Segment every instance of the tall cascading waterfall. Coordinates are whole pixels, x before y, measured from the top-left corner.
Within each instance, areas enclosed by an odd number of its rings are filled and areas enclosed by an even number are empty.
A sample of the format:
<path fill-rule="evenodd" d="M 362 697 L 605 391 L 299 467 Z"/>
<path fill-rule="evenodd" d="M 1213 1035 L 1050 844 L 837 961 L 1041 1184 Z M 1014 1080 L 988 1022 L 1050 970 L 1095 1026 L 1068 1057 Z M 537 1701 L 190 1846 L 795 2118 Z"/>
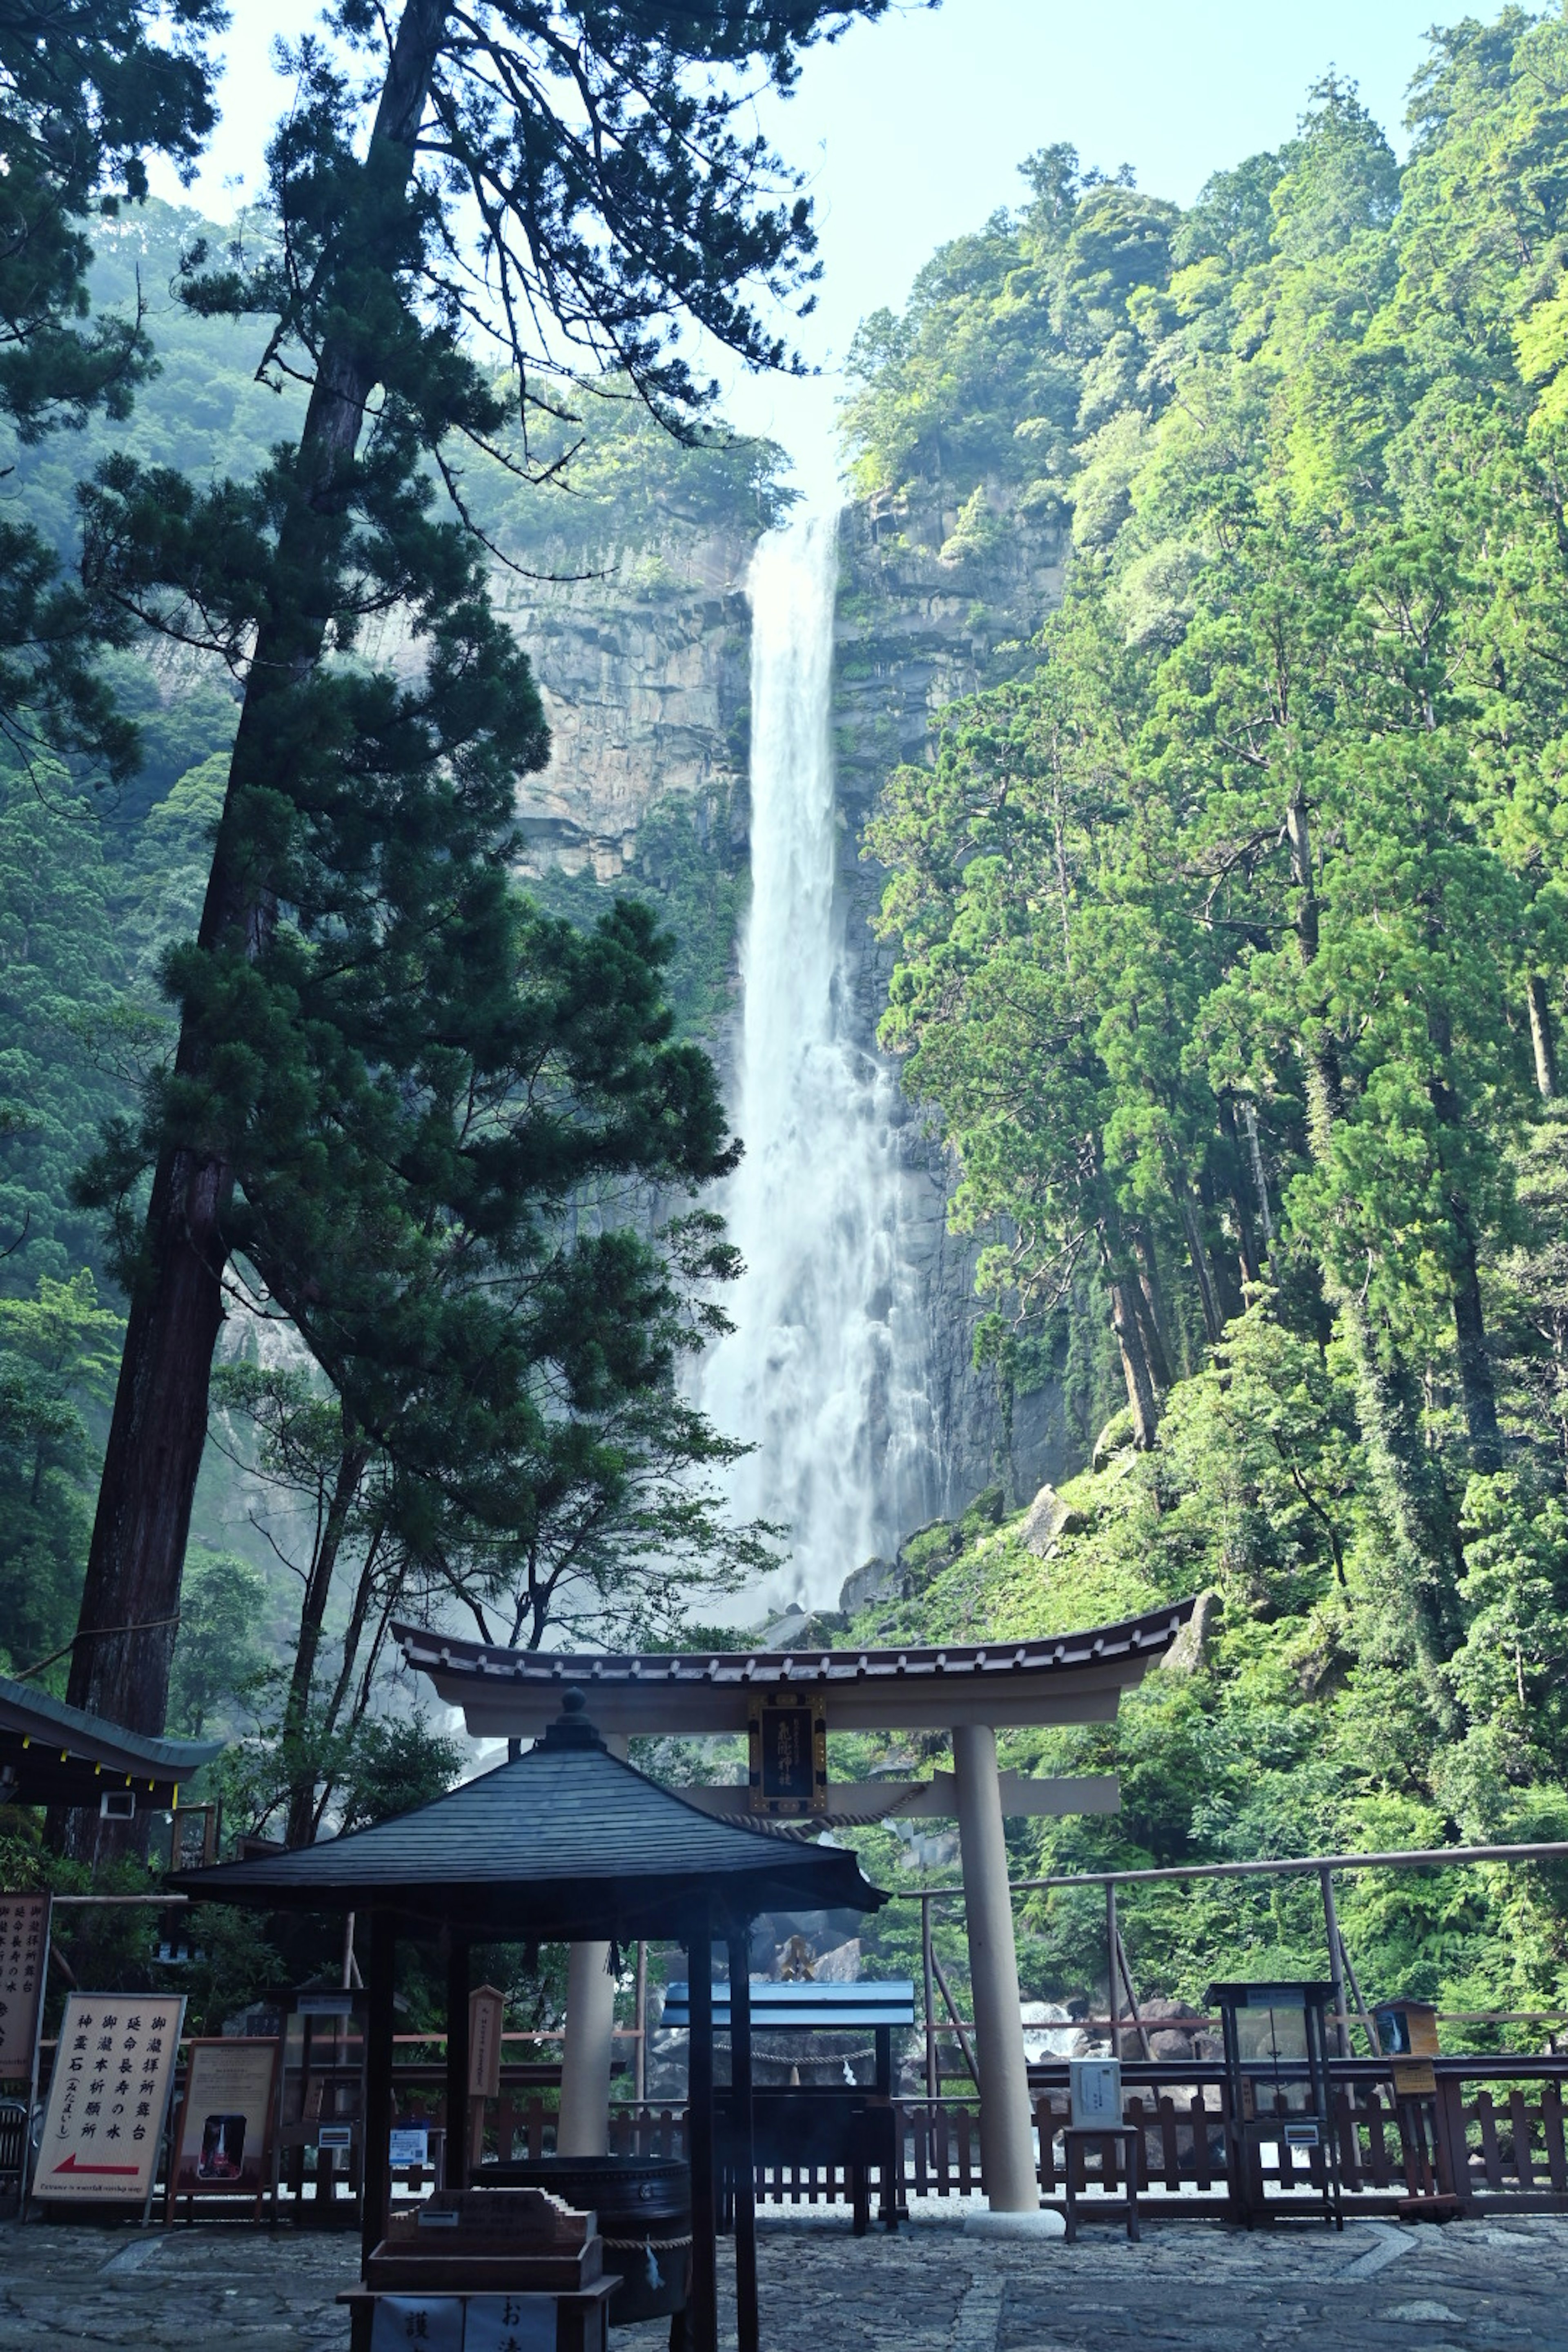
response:
<path fill-rule="evenodd" d="M 752 564 L 751 907 L 742 949 L 743 1017 L 735 1110 L 746 1153 L 725 1201 L 730 1228 L 748 1269 L 727 1305 L 737 1328 L 705 1361 L 701 1401 L 719 1427 L 756 1447 L 734 1475 L 735 1507 L 788 1527 L 794 1564 L 789 1593 L 831 1607 L 844 1577 L 926 1515 L 934 1480 L 923 1332 L 900 1232 L 906 1188 L 899 1156 L 896 1084 L 871 1048 L 865 1010 L 857 1034 L 842 895 L 836 887 L 839 839 L 830 728 L 837 520 L 818 515 L 795 521 L 763 539 Z"/>

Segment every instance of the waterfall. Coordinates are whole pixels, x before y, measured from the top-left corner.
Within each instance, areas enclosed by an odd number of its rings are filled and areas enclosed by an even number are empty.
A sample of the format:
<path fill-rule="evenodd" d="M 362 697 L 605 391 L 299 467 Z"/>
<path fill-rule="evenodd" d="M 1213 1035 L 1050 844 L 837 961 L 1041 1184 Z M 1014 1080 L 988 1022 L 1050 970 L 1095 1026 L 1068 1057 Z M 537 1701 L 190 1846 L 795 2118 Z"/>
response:
<path fill-rule="evenodd" d="M 751 907 L 742 950 L 743 1012 L 735 1117 L 746 1155 L 729 1189 L 725 1211 L 747 1270 L 727 1305 L 737 1327 L 705 1364 L 701 1400 L 719 1427 L 757 1447 L 734 1477 L 736 1507 L 788 1528 L 795 1568 L 789 1593 L 831 1607 L 846 1573 L 890 1546 L 921 1512 L 930 1484 L 930 1437 L 923 1383 L 923 1344 L 900 1238 L 902 1193 L 893 1079 L 855 1025 L 843 897 L 835 887 L 840 838 L 830 728 L 834 613 L 837 562 L 836 518 L 796 520 L 763 538 L 752 564 Z"/>

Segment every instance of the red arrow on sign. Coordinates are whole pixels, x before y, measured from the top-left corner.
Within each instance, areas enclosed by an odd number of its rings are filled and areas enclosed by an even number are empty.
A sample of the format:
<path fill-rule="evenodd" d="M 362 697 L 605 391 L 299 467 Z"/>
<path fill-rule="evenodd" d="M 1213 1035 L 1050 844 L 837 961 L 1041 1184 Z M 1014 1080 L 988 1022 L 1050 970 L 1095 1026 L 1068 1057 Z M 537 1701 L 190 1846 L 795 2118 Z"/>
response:
<path fill-rule="evenodd" d="M 135 2177 L 141 2170 L 140 2165 L 85 2164 L 79 2161 L 76 2152 L 72 2152 L 67 2158 L 54 2168 L 52 2178 L 63 2174 L 86 2175 L 109 2175 L 120 2177 Z"/>

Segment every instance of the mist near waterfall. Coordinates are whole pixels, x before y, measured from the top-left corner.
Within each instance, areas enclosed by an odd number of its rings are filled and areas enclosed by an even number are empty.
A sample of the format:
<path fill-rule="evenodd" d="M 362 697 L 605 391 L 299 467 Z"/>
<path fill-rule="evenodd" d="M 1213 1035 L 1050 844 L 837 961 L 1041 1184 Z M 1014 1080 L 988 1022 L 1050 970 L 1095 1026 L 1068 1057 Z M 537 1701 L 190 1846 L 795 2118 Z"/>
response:
<path fill-rule="evenodd" d="M 726 1305 L 737 1327 L 703 1365 L 701 1402 L 719 1427 L 757 1447 L 733 1475 L 739 1512 L 785 1525 L 792 1558 L 784 1595 L 832 1607 L 845 1575 L 874 1554 L 888 1552 L 924 1509 L 931 1484 L 931 1438 L 924 1375 L 926 1347 L 901 1242 L 903 1199 L 894 1078 L 855 1029 L 843 895 L 836 887 L 840 831 L 831 742 L 834 613 L 837 575 L 837 516 L 804 517 L 763 538 L 751 566 L 751 906 L 742 950 L 743 1014 L 734 1108 L 746 1154 L 723 1202 L 747 1271 Z"/>

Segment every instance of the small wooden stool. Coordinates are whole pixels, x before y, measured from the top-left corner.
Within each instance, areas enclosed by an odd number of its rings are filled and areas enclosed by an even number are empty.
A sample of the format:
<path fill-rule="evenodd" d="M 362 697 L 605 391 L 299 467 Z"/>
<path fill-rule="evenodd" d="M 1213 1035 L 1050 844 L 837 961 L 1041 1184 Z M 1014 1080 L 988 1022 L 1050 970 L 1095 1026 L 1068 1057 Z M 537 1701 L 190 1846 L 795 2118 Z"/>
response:
<path fill-rule="evenodd" d="M 1106 2151 L 1101 2164 L 1114 2162 L 1112 2148 L 1119 2145 L 1125 2181 L 1125 2192 L 1122 2200 L 1108 2199 L 1088 2209 L 1097 2220 L 1107 2206 L 1111 2216 L 1124 2213 L 1129 2241 L 1140 2242 L 1141 2232 L 1136 2201 L 1139 2146 L 1142 2126 L 1124 2124 L 1116 2126 L 1068 2126 L 1063 2132 L 1065 2177 L 1065 2236 L 1068 2242 L 1076 2242 L 1079 2214 L 1076 2200 L 1074 2154 L 1098 2141 Z"/>

